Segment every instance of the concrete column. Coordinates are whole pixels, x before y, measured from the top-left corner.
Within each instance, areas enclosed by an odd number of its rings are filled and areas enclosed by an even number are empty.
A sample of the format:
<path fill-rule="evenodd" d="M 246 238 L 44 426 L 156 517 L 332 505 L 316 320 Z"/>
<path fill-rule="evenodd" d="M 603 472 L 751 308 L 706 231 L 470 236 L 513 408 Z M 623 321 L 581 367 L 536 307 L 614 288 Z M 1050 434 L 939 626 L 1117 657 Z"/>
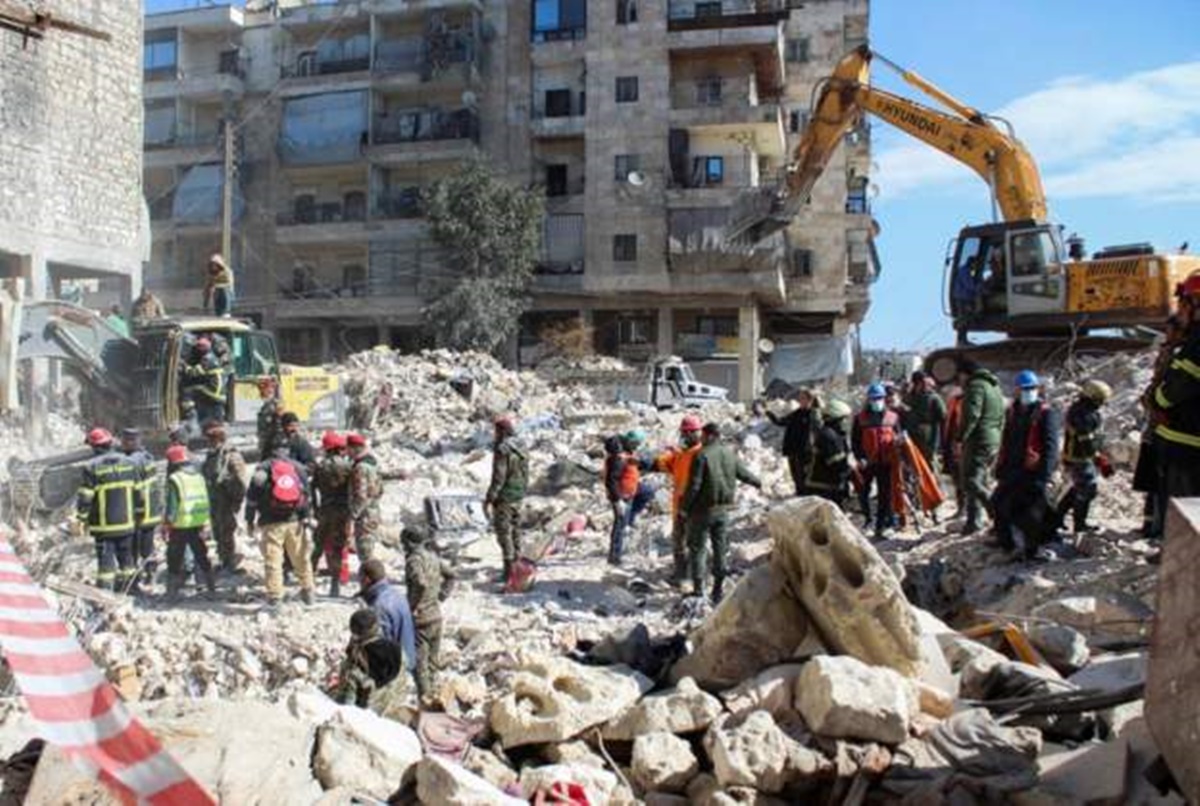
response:
<path fill-rule="evenodd" d="M 388 324 L 384 323 L 380 323 L 377 327 L 376 345 L 390 345 L 390 328 Z"/>
<path fill-rule="evenodd" d="M 37 359 L 29 362 L 23 393 L 25 405 L 25 421 L 26 435 L 34 442 L 44 439 L 46 431 L 45 426 L 45 416 L 46 402 L 43 393 L 49 379 L 48 362 L 43 359 Z M 29 296 L 30 300 L 45 300 L 49 289 L 49 274 L 44 255 L 36 251 L 32 254 L 20 256 L 19 261 L 20 274 L 28 280 Z"/>
<path fill-rule="evenodd" d="M 333 326 L 323 324 L 319 326 L 320 338 L 320 362 L 326 362 L 330 361 L 334 358 L 331 353 L 332 339 L 332 332 Z"/>
<path fill-rule="evenodd" d="M 737 396 L 739 401 L 748 403 L 758 396 L 760 389 L 758 363 L 758 345 L 761 325 L 758 307 L 754 304 L 739 306 L 739 339 L 738 384 Z"/>
<path fill-rule="evenodd" d="M 673 309 L 666 307 L 659 307 L 657 314 L 657 341 L 656 348 L 658 356 L 668 356 L 674 354 L 674 330 Z"/>

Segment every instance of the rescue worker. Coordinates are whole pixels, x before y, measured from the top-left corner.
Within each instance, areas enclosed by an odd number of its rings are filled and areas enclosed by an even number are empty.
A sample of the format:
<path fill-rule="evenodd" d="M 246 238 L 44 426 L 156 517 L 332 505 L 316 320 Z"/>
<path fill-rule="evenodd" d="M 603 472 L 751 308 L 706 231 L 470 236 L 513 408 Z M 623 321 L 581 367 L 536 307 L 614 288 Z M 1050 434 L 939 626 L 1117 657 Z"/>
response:
<path fill-rule="evenodd" d="M 122 592 L 131 589 L 136 583 L 135 541 L 138 514 L 144 507 L 141 473 L 136 463 L 122 453 L 113 450 L 114 442 L 111 433 L 102 428 L 93 428 L 85 440 L 95 454 L 84 467 L 82 482 L 77 494 L 76 512 L 79 523 L 86 527 L 94 541 L 97 561 L 96 587 Z"/>
<path fill-rule="evenodd" d="M 688 488 L 693 461 L 702 448 L 701 439 L 702 423 L 697 415 L 689 414 L 682 418 L 680 426 L 680 445 L 658 455 L 654 460 L 653 469 L 670 475 L 672 480 L 672 524 L 673 584 L 680 586 L 689 575 L 686 523 L 682 511 L 682 503 Z"/>
<path fill-rule="evenodd" d="M 221 254 L 217 253 L 211 256 L 208 263 L 206 280 L 204 288 L 204 307 L 207 311 L 211 307 L 213 314 L 220 317 L 227 317 L 231 315 L 234 299 L 234 276 Z"/>
<path fill-rule="evenodd" d="M 226 410 L 226 372 L 212 349 L 212 343 L 209 338 L 201 337 L 196 342 L 189 360 L 183 371 L 183 379 L 181 385 L 181 397 L 195 404 L 196 414 L 200 422 L 212 419 L 224 421 Z"/>
<path fill-rule="evenodd" d="M 629 464 L 620 437 L 614 434 L 605 439 L 605 458 L 602 470 L 602 475 L 605 492 L 610 505 L 612 516 L 607 562 L 612 565 L 619 565 L 627 517 L 627 509 L 636 490 L 624 490 L 623 481 Z M 633 470 L 636 474 L 636 465 Z"/>
<path fill-rule="evenodd" d="M 157 567 L 155 559 L 155 535 L 163 515 L 163 485 L 153 457 L 142 447 L 140 431 L 135 428 L 126 428 L 121 431 L 120 450 L 138 467 L 144 507 L 138 514 L 137 529 L 134 542 L 135 558 L 142 570 L 139 581 L 143 584 L 149 584 L 152 580 Z"/>
<path fill-rule="evenodd" d="M 1200 272 L 1194 272 L 1176 289 L 1178 322 L 1181 333 L 1180 340 L 1160 379 L 1153 389 L 1151 413 L 1160 471 L 1159 480 L 1163 499 L 1200 496 Z"/>
<path fill-rule="evenodd" d="M 1113 390 L 1105 383 L 1098 380 L 1090 380 L 1083 384 L 1079 395 L 1068 408 L 1065 418 L 1065 430 L 1062 460 L 1070 475 L 1071 485 L 1058 504 L 1058 519 L 1061 524 L 1069 511 L 1072 515 L 1073 533 L 1079 534 L 1096 530 L 1087 522 L 1091 506 L 1098 493 L 1098 476 L 1105 472 L 1107 461 L 1102 453 L 1103 439 L 1101 431 L 1103 420 L 1101 409 L 1111 396 Z"/>
<path fill-rule="evenodd" d="M 340 580 L 344 554 L 351 528 L 350 511 L 350 483 L 353 464 L 345 453 L 346 437 L 333 431 L 327 431 L 322 438 L 323 457 L 313 468 L 312 485 L 315 493 L 316 533 L 311 560 L 314 574 L 323 553 L 331 576 L 329 594 L 331 598 L 340 598 Z"/>
<path fill-rule="evenodd" d="M 653 499 L 653 490 L 642 480 L 641 471 L 650 469 L 652 465 L 652 460 L 642 458 L 639 453 L 645 442 L 645 433 L 640 430 L 634 429 L 621 436 L 621 444 L 628 461 L 632 463 L 636 473 L 637 480 L 634 486 L 635 491 L 626 514 L 626 531 L 632 529 L 637 517 Z"/>
<path fill-rule="evenodd" d="M 1158 412 L 1154 397 L 1155 392 L 1173 361 L 1177 349 L 1183 343 L 1186 333 L 1180 323 L 1179 314 L 1174 314 L 1168 318 L 1165 331 L 1157 340 L 1158 344 L 1151 381 L 1141 395 L 1141 403 L 1148 416 L 1141 438 L 1132 486 L 1134 490 L 1145 494 L 1142 533 L 1147 539 L 1158 540 L 1162 538 L 1168 501 L 1162 481 L 1162 462 L 1159 455 L 1159 442 L 1155 433 L 1157 421 L 1163 418 Z"/>
<path fill-rule="evenodd" d="M 383 636 L 400 644 L 408 671 L 414 673 L 416 668 L 416 641 L 413 617 L 404 593 L 387 579 L 386 569 L 380 560 L 372 559 L 363 563 L 360 570 L 360 590 L 358 596 L 376 613 Z"/>
<path fill-rule="evenodd" d="M 405 527 L 402 531 L 401 540 L 405 555 L 406 591 L 416 631 L 416 682 L 419 699 L 426 705 L 433 693 L 437 673 L 440 668 L 440 650 L 443 626 L 441 603 L 448 597 L 455 574 L 448 564 L 438 556 L 435 544 L 429 538 L 427 531 L 418 527 Z"/>
<path fill-rule="evenodd" d="M 167 597 L 172 600 L 177 599 L 186 579 L 185 556 L 189 550 L 202 575 L 209 594 L 215 592 L 215 573 L 209 557 L 206 537 L 211 525 L 209 497 L 205 479 L 191 460 L 185 447 L 176 445 L 167 449 L 167 490 L 164 522 L 167 544 Z"/>
<path fill-rule="evenodd" d="M 210 419 L 204 426 L 204 435 L 207 442 L 208 450 L 202 466 L 202 473 L 208 486 L 211 516 L 211 526 L 221 567 L 226 573 L 238 573 L 240 559 L 236 546 L 237 514 L 242 507 L 246 496 L 246 464 L 239 450 L 227 443 L 227 435 L 224 423 Z"/>
<path fill-rule="evenodd" d="M 349 511 L 355 546 L 360 562 L 368 562 L 373 558 L 376 543 L 381 525 L 381 501 L 383 494 L 383 480 L 377 459 L 370 450 L 365 438 L 357 433 L 349 433 L 346 438 L 352 464 L 349 485 Z"/>
<path fill-rule="evenodd" d="M 372 610 L 364 608 L 354 612 L 349 620 L 351 636 L 345 651 L 345 656 L 339 668 L 336 690 L 332 694 L 338 704 L 351 705 L 370 710 L 383 717 L 394 718 L 400 715 L 405 698 L 405 679 L 403 674 L 402 653 L 400 646 L 382 635 L 376 615 Z"/>
<path fill-rule="evenodd" d="M 932 470 L 936 471 L 940 451 L 942 434 L 947 415 L 947 406 L 936 390 L 933 381 L 923 372 L 918 370 L 912 374 L 907 394 L 903 398 L 899 408 L 902 428 L 912 440 Z"/>
<path fill-rule="evenodd" d="M 133 303 L 131 313 L 131 318 L 135 326 L 143 326 L 155 320 L 164 319 L 166 315 L 165 307 L 159 298 L 143 286 L 141 293 Z"/>
<path fill-rule="evenodd" d="M 277 379 L 272 376 L 264 376 L 257 381 L 262 402 L 257 415 L 256 433 L 260 458 L 273 454 L 276 445 L 284 441 L 284 436 L 281 418 L 282 414 Z"/>
<path fill-rule="evenodd" d="M 284 436 L 284 443 L 291 459 L 307 469 L 314 467 L 316 460 L 315 452 L 301 430 L 299 417 L 293 412 L 285 412 L 279 417 Z"/>
<path fill-rule="evenodd" d="M 104 320 L 111 328 L 125 338 L 131 338 L 131 332 L 129 324 L 124 316 L 120 305 L 113 304 Z"/>
<path fill-rule="evenodd" d="M 522 502 L 525 496 L 528 482 L 528 460 L 523 451 L 514 444 L 515 425 L 511 417 L 499 416 L 494 421 L 493 469 L 491 482 L 485 496 L 485 508 L 490 512 L 495 533 L 503 558 L 503 582 L 507 582 L 521 551 L 520 519 Z"/>
<path fill-rule="evenodd" d="M 728 513 L 733 507 L 737 482 L 746 483 L 761 490 L 761 481 L 751 473 L 728 445 L 722 442 L 719 427 L 716 423 L 707 423 L 702 430 L 702 447 L 693 461 L 690 483 L 683 504 L 687 523 L 693 596 L 701 596 L 708 571 L 708 543 L 711 541 L 713 585 L 711 599 L 714 604 L 720 601 L 727 572 L 727 537 Z"/>
<path fill-rule="evenodd" d="M 962 448 L 962 486 L 965 497 L 966 520 L 962 530 L 963 535 L 975 534 L 980 528 L 981 512 L 987 508 L 990 494 L 988 479 L 989 470 L 994 465 L 1000 444 L 1005 415 L 1005 400 L 996 376 L 970 359 L 963 359 L 959 365 L 959 379 L 964 391 L 961 434 Z"/>
<path fill-rule="evenodd" d="M 843 507 L 849 491 L 850 469 L 849 423 L 852 413 L 850 406 L 843 401 L 834 400 L 825 407 L 814 440 L 813 451 L 804 483 L 805 490 L 810 494 L 819 496 Z"/>
<path fill-rule="evenodd" d="M 1016 530 L 1023 535 L 1023 550 L 1027 559 L 1033 559 L 1046 541 L 1052 536 L 1047 533 L 1049 503 L 1047 493 L 1051 477 L 1059 462 L 1061 430 L 1059 413 L 1041 399 L 1040 379 L 1032 370 L 1022 370 L 1016 377 L 1014 399 L 1006 414 L 996 468 L 997 486 L 991 498 L 997 545 L 1006 550 L 1017 549 Z"/>
<path fill-rule="evenodd" d="M 288 557 L 297 576 L 303 602 L 307 605 L 313 604 L 314 581 L 311 560 L 311 541 L 303 525 L 309 514 L 309 484 L 305 469 L 289 457 L 287 447 L 279 446 L 274 455 L 259 464 L 254 472 L 246 495 L 245 516 L 248 530 L 252 533 L 261 528 L 261 542 L 265 563 L 265 583 L 269 607 L 275 608 L 283 599 L 283 555 Z"/>
<path fill-rule="evenodd" d="M 892 471 L 895 443 L 900 427 L 899 414 L 886 406 L 887 391 L 882 383 L 873 383 L 868 388 L 865 408 L 855 417 L 852 429 L 852 442 L 853 452 L 860 466 L 862 483 L 859 496 L 865 527 L 874 523 L 874 535 L 876 539 L 882 538 L 885 530 L 893 525 L 892 488 Z M 873 485 L 876 490 L 876 511 L 872 520 L 870 496 Z"/>
<path fill-rule="evenodd" d="M 787 462 L 797 496 L 809 494 L 806 487 L 806 481 L 813 451 L 813 444 L 820 422 L 820 400 L 813 391 L 801 388 L 796 395 L 798 407 L 788 414 L 780 416 L 767 409 L 766 416 L 774 425 L 784 427 L 784 432 L 781 451 Z"/>
<path fill-rule="evenodd" d="M 962 425 L 964 390 L 957 385 L 950 390 L 947 399 L 947 412 L 941 439 L 941 449 L 942 469 L 952 481 L 955 491 L 956 512 L 954 517 L 964 516 L 966 499 L 963 485 L 962 468 Z"/>

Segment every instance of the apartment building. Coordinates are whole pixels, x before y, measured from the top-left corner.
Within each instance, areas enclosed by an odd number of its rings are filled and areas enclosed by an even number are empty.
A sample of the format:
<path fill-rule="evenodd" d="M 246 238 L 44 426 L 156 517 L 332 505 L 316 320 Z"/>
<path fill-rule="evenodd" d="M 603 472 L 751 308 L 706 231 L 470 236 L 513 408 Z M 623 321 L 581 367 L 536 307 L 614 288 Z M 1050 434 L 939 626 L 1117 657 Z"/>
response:
<path fill-rule="evenodd" d="M 448 271 L 420 222 L 420 189 L 481 152 L 511 180 L 546 194 L 543 252 L 513 360 L 536 361 L 545 328 L 575 322 L 593 332 L 597 350 L 635 360 L 662 353 L 683 353 L 708 378 L 752 394 L 761 384 L 759 345 L 764 338 L 777 344 L 776 356 L 805 366 L 843 353 L 848 335 L 867 309 L 869 283 L 877 272 L 869 207 L 869 137 L 865 129 L 851 136 L 794 226 L 763 244 L 728 246 L 720 233 L 740 192 L 777 181 L 805 124 L 812 87 L 847 49 L 866 39 L 867 0 L 812 0 L 795 9 L 780 0 L 706 2 L 585 0 L 345 1 L 330 3 L 277 3 L 260 12 L 218 7 L 146 17 L 146 184 L 156 236 L 148 282 L 195 305 L 205 256 L 220 247 L 222 209 L 229 207 L 241 310 L 278 330 L 292 359 L 317 360 L 378 343 L 418 346 L 421 310 L 431 286 Z M 221 124 L 236 120 L 228 194 Z"/>

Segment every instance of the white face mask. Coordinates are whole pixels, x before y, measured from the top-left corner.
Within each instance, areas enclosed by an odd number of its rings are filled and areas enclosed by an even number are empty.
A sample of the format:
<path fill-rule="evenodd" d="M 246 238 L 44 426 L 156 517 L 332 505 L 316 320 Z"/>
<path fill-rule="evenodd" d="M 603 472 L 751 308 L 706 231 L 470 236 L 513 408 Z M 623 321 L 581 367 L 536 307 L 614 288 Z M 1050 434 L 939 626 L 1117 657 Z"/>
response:
<path fill-rule="evenodd" d="M 885 407 L 885 400 L 870 400 L 868 403 L 868 407 L 871 411 L 876 413 L 884 411 Z"/>
<path fill-rule="evenodd" d="M 1031 405 L 1038 402 L 1039 398 L 1039 391 L 1036 389 L 1021 389 L 1019 395 L 1019 397 L 1022 404 Z"/>

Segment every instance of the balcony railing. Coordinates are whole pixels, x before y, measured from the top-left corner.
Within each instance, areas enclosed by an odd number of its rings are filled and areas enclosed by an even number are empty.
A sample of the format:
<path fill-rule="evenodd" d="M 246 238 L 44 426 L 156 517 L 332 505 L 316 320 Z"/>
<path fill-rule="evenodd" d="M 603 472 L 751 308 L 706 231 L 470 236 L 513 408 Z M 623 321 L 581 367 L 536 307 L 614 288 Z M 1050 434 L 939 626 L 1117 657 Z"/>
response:
<path fill-rule="evenodd" d="M 668 7 L 668 24 L 670 30 L 684 30 L 729 27 L 744 27 L 773 24 L 787 18 L 789 11 L 789 0 L 724 0 L 720 2 L 707 2 L 692 0 L 670 0 Z"/>
<path fill-rule="evenodd" d="M 365 211 L 362 207 L 346 206 L 339 202 L 326 203 L 316 204 L 311 207 L 290 210 L 278 213 L 276 219 L 276 225 L 281 226 L 292 226 L 366 221 Z"/>
<path fill-rule="evenodd" d="M 372 142 L 376 145 L 445 140 L 469 139 L 477 142 L 479 137 L 479 118 L 475 111 L 468 109 L 460 109 L 451 111 L 441 110 L 410 112 L 387 116 L 376 116 L 372 132 Z"/>
<path fill-rule="evenodd" d="M 302 58 L 292 65 L 286 65 L 281 68 L 281 77 L 286 79 L 349 73 L 367 71 L 370 66 L 370 58 L 366 56 L 336 60 L 319 60 L 308 58 Z"/>
<path fill-rule="evenodd" d="M 546 30 L 534 30 L 532 33 L 532 41 L 536 43 L 547 42 L 570 41 L 580 41 L 586 39 L 586 26 L 578 26 L 574 27 L 570 27 Z"/>
<path fill-rule="evenodd" d="M 149 141 L 144 142 L 144 149 L 149 150 L 181 148 L 189 148 L 209 146 L 218 146 L 221 142 L 221 134 L 217 131 L 208 131 L 206 132 L 186 132 L 174 134 L 168 138 L 158 140 L 153 142 Z"/>
<path fill-rule="evenodd" d="M 388 191 L 380 194 L 376 199 L 372 214 L 377 218 L 387 220 L 420 218 L 423 213 L 422 192 L 420 187 L 415 186 Z"/>
<path fill-rule="evenodd" d="M 586 112 L 586 94 L 582 91 L 571 90 L 569 97 L 547 99 L 544 94 L 536 100 L 531 114 L 533 120 L 558 119 L 584 116 Z"/>
<path fill-rule="evenodd" d="M 376 45 L 373 71 L 380 75 L 415 72 L 420 74 L 422 81 L 430 80 L 452 66 L 463 64 L 477 64 L 478 51 L 473 37 L 468 34 L 450 33 L 428 42 L 425 37 L 381 41 Z"/>

